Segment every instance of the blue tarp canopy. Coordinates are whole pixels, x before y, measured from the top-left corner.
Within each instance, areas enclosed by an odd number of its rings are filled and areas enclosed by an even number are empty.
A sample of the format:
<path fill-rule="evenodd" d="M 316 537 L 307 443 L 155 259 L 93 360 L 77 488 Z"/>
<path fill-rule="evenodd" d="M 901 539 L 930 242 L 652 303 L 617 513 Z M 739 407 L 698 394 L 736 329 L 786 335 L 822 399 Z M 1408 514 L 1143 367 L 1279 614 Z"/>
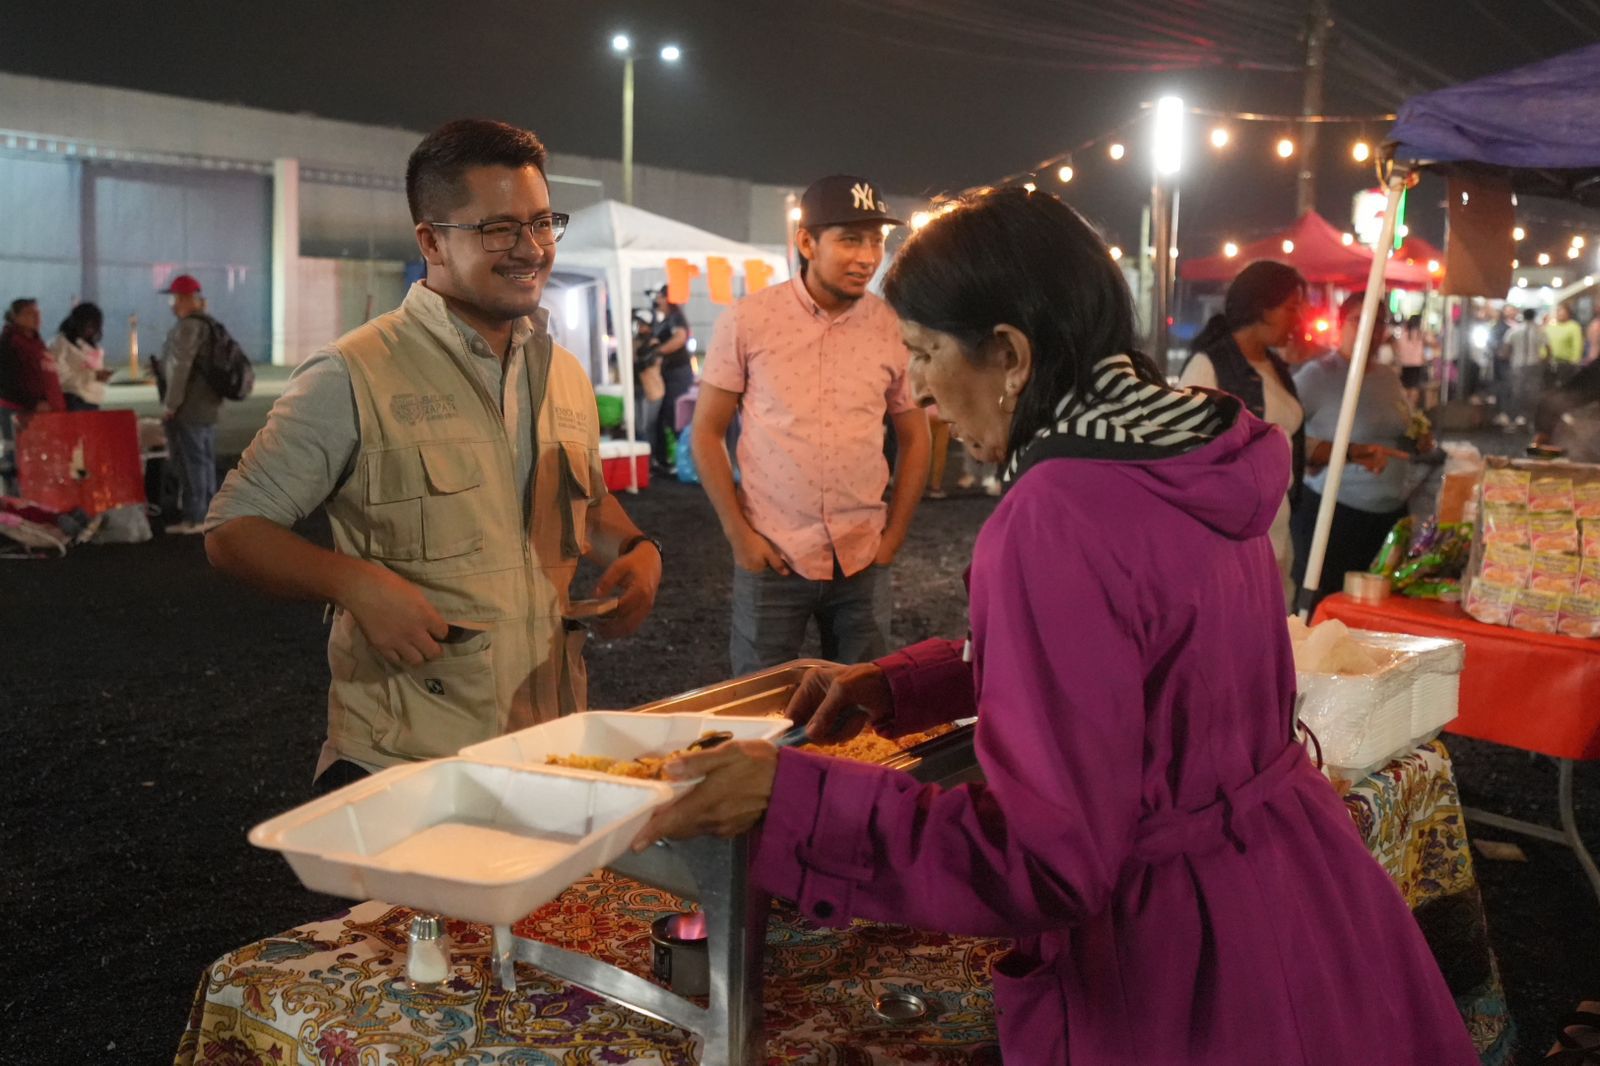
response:
<path fill-rule="evenodd" d="M 1513 187 L 1518 191 L 1600 205 L 1600 43 L 1530 65 L 1411 98 L 1403 104 L 1388 137 L 1388 148 L 1396 159 L 1435 165 L 1438 170 L 1511 170 Z"/>

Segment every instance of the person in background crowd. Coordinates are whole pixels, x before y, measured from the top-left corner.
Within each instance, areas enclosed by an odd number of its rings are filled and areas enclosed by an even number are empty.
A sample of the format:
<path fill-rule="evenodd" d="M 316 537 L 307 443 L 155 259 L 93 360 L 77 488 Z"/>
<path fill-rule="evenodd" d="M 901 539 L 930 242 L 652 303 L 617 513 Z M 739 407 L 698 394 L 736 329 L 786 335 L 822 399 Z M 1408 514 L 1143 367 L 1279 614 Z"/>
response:
<path fill-rule="evenodd" d="M 658 358 L 665 388 L 652 438 L 652 466 L 667 477 L 676 474 L 675 464 L 669 460 L 667 429 L 675 424 L 677 400 L 693 387 L 694 375 L 688 343 L 692 333 L 681 305 L 670 303 L 665 285 L 653 293 L 654 311 L 649 344 L 646 349 L 645 359 Z M 679 441 L 679 447 L 687 447 L 687 441 Z"/>
<path fill-rule="evenodd" d="M 4 325 L 0 330 L 0 403 L 12 410 L 27 412 L 60 412 L 68 409 L 55 361 L 39 334 L 42 317 L 37 301 L 32 298 L 20 298 L 13 301 L 5 314 Z"/>
<path fill-rule="evenodd" d="M 1415 452 L 1432 451 L 1431 436 L 1413 439 L 1413 413 L 1397 370 L 1368 358 L 1358 401 L 1315 602 L 1341 588 L 1346 571 L 1367 569 L 1394 523 L 1406 515 L 1411 490 L 1409 461 Z M 1294 379 L 1306 416 L 1306 468 L 1302 494 L 1290 518 L 1295 550 L 1294 583 L 1303 584 L 1344 391 L 1357 338 L 1364 292 L 1349 295 L 1340 307 L 1340 341 L 1337 349 L 1299 369 Z M 1371 343 L 1374 351 L 1387 328 L 1380 313 Z"/>
<path fill-rule="evenodd" d="M 886 651 L 892 612 L 891 569 L 926 484 L 929 443 L 928 419 L 912 400 L 906 376 L 908 358 L 893 312 L 867 288 L 883 259 L 886 227 L 897 225 L 869 181 L 837 174 L 815 182 L 804 192 L 796 239 L 802 271 L 788 283 L 746 296 L 720 319 L 706 357 L 693 427 L 694 460 L 733 552 L 734 569 L 730 659 L 736 676 L 797 657 L 812 617 L 818 620 L 825 659 L 859 662 Z M 886 414 L 900 445 L 888 507 L 882 502 L 889 473 L 883 450 Z M 737 411 L 743 414 L 737 453 L 742 480 L 736 492 L 724 437 Z"/>
<path fill-rule="evenodd" d="M 1427 370 L 1428 345 L 1420 315 L 1411 315 L 1405 321 L 1393 342 L 1401 381 L 1408 400 L 1414 406 L 1419 404 L 1428 375 Z"/>
<path fill-rule="evenodd" d="M 1240 399 L 1252 414 L 1280 427 L 1292 443 L 1291 479 L 1269 532 L 1284 589 L 1286 607 L 1293 603 L 1293 546 L 1289 525 L 1292 505 L 1298 497 L 1305 466 L 1304 416 L 1288 364 L 1272 349 L 1284 346 L 1299 327 L 1304 307 L 1305 281 L 1295 269 L 1279 262 L 1259 261 L 1246 266 L 1228 287 L 1223 312 L 1212 317 L 1195 337 L 1191 354 L 1180 375 L 1180 384 L 1222 390 Z"/>
<path fill-rule="evenodd" d="M 1169 389 L 1149 359 L 1135 351 L 1132 298 L 1102 239 L 1056 197 L 1010 188 L 969 198 L 924 226 L 899 251 L 884 288 L 911 352 L 917 400 L 935 403 L 971 452 L 1004 465 L 1009 490 L 979 534 L 970 567 L 970 640 L 927 640 L 874 663 L 812 671 L 785 710 L 817 740 L 853 735 L 867 722 L 889 737 L 972 716 L 981 782 L 949 787 L 919 783 L 907 773 L 757 741 L 733 742 L 667 762 L 668 779 L 705 778 L 677 802 L 657 810 L 635 840 L 745 832 L 760 821 L 750 864 L 752 882 L 826 926 L 857 918 L 1012 941 L 993 967 L 995 1018 L 1003 1060 L 1027 1066 L 1477 1066 L 1473 1043 L 1408 904 L 1362 842 L 1343 803 L 1293 735 L 1295 673 L 1276 570 L 1265 535 L 1291 469 L 1288 442 L 1229 395 Z"/>
<path fill-rule="evenodd" d="M 83 302 L 76 305 L 60 325 L 50 348 L 58 369 L 66 402 L 69 410 L 96 410 L 104 403 L 107 382 L 115 372 L 104 367 L 104 352 L 100 346 L 103 330 L 103 314 L 94 303 Z"/>
<path fill-rule="evenodd" d="M 278 596 L 333 604 L 327 737 L 313 774 L 318 792 L 340 787 L 388 765 L 454 754 L 464 746 L 587 708 L 583 623 L 570 619 L 569 590 L 581 555 L 603 567 L 594 595 L 618 599 L 615 610 L 590 623 L 608 639 L 635 632 L 652 609 L 661 575 L 660 545 L 639 531 L 604 485 L 595 394 L 583 365 L 552 341 L 540 303 L 569 216 L 551 210 L 544 146 L 532 132 L 498 122 L 458 119 L 424 138 L 408 160 L 405 190 L 427 276 L 409 288 L 401 307 L 353 330 L 300 365 L 215 501 L 206 546 L 212 564 Z M 329 551 L 299 536 L 291 527 L 320 507 L 327 511 L 335 548 Z"/>
<path fill-rule="evenodd" d="M 1560 303 L 1554 308 L 1553 319 L 1545 325 L 1542 353 L 1547 360 L 1548 375 L 1545 384 L 1547 388 L 1560 388 L 1569 382 L 1583 362 L 1584 348 L 1584 330 L 1573 317 L 1571 309 L 1566 303 Z"/>
<path fill-rule="evenodd" d="M 1600 309 L 1591 318 L 1586 331 L 1586 352 L 1585 363 L 1591 363 L 1600 361 Z"/>
<path fill-rule="evenodd" d="M 1521 314 L 1513 304 L 1505 303 L 1498 312 L 1485 340 L 1484 351 L 1489 367 L 1489 390 L 1497 409 L 1494 421 L 1501 426 L 1508 425 L 1510 421 L 1509 409 L 1512 403 L 1511 381 L 1512 377 L 1509 356 L 1505 348 L 1505 341 L 1510 332 L 1521 320 Z"/>
<path fill-rule="evenodd" d="M 661 371 L 661 355 L 651 346 L 652 330 L 649 317 L 641 312 L 635 312 L 633 316 L 634 383 L 636 420 L 635 439 L 653 445 L 657 420 L 661 414 L 664 387 Z M 652 469 L 657 465 L 652 454 Z"/>
<path fill-rule="evenodd" d="M 180 480 L 181 520 L 167 527 L 166 532 L 173 534 L 202 534 L 206 515 L 216 491 L 215 432 L 222 400 L 196 366 L 214 340 L 199 281 L 189 274 L 179 274 L 163 292 L 171 297 L 171 309 L 177 320 L 164 341 L 160 361 L 167 383 L 163 403 L 163 417 L 171 456 Z"/>
<path fill-rule="evenodd" d="M 1530 307 L 1519 312 L 1521 320 L 1506 333 L 1497 357 L 1497 373 L 1502 366 L 1506 372 L 1502 389 L 1504 418 L 1497 416 L 1496 422 L 1503 426 L 1525 426 L 1543 390 L 1544 370 L 1540 356 L 1544 346 L 1543 331 L 1538 323 L 1536 310 Z"/>

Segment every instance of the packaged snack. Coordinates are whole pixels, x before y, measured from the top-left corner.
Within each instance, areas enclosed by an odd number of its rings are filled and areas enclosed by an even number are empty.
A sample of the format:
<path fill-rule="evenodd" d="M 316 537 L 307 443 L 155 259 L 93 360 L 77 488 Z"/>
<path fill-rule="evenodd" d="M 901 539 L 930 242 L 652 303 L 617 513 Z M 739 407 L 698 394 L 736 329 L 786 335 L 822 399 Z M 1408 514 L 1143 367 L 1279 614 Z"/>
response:
<path fill-rule="evenodd" d="M 1487 624 L 1509 625 L 1512 607 L 1519 590 L 1485 584 L 1482 580 L 1472 582 L 1464 602 L 1464 608 L 1474 618 Z"/>
<path fill-rule="evenodd" d="M 1581 561 L 1580 577 L 1577 590 L 1578 595 L 1585 597 L 1600 597 L 1600 559 L 1585 559 Z"/>
<path fill-rule="evenodd" d="M 1600 559 L 1600 518 L 1585 518 L 1580 521 L 1582 550 L 1580 554 L 1589 559 Z"/>
<path fill-rule="evenodd" d="M 1407 516 L 1397 521 L 1387 534 L 1369 568 L 1369 572 L 1375 574 L 1388 574 L 1395 570 L 1405 558 L 1409 544 L 1414 523 L 1412 516 Z"/>
<path fill-rule="evenodd" d="M 1600 479 L 1576 484 L 1574 490 L 1574 512 L 1580 518 L 1600 520 Z"/>
<path fill-rule="evenodd" d="M 1509 545 L 1498 544 L 1485 547 L 1483 561 L 1478 581 L 1502 588 L 1519 589 L 1527 586 L 1533 563 L 1533 553 L 1525 548 Z"/>
<path fill-rule="evenodd" d="M 1483 497 L 1485 504 L 1512 504 L 1525 507 L 1528 502 L 1531 475 L 1527 471 L 1505 468 L 1490 469 L 1485 472 Z"/>
<path fill-rule="evenodd" d="M 1528 544 L 1535 553 L 1578 552 L 1580 543 L 1577 519 L 1569 514 L 1543 514 L 1529 516 L 1527 520 Z"/>
<path fill-rule="evenodd" d="M 1412 598 L 1433 599 L 1457 603 L 1461 597 L 1460 582 L 1455 580 L 1441 579 L 1439 580 L 1419 581 L 1408 585 L 1400 590 L 1401 594 Z"/>
<path fill-rule="evenodd" d="M 1558 594 L 1525 589 L 1514 594 L 1509 623 L 1512 627 L 1532 632 L 1557 633 L 1562 596 Z"/>
<path fill-rule="evenodd" d="M 1577 556 L 1562 554 L 1534 554 L 1527 587 L 1535 590 L 1570 595 L 1577 591 L 1581 561 Z"/>
<path fill-rule="evenodd" d="M 1592 597 L 1568 596 L 1563 598 L 1559 616 L 1558 631 L 1569 636 L 1587 638 L 1600 638 L 1600 598 Z"/>
<path fill-rule="evenodd" d="M 1574 509 L 1574 487 L 1571 477 L 1540 477 L 1532 480 L 1529 489 L 1528 506 L 1529 512 L 1555 512 L 1572 513 Z"/>
<path fill-rule="evenodd" d="M 1483 515 L 1483 541 L 1485 545 L 1509 545 L 1526 547 L 1529 543 L 1529 519 L 1525 509 L 1502 504 L 1485 507 Z"/>

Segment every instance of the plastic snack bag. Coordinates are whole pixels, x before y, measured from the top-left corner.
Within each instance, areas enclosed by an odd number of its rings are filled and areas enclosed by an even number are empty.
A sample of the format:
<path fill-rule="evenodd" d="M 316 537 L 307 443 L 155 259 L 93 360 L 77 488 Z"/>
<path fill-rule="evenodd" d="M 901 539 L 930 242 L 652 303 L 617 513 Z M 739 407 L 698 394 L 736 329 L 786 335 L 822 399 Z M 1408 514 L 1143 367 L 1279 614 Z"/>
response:
<path fill-rule="evenodd" d="M 1562 597 L 1558 594 L 1525 589 L 1515 593 L 1510 615 L 1510 625 L 1514 628 L 1532 632 L 1549 633 L 1557 632 Z"/>
<path fill-rule="evenodd" d="M 1535 553 L 1553 553 L 1564 552 L 1577 554 L 1580 546 L 1578 520 L 1569 514 L 1542 514 L 1529 516 L 1527 520 L 1528 544 Z"/>
<path fill-rule="evenodd" d="M 1531 475 L 1527 471 L 1512 469 L 1490 469 L 1485 472 L 1483 487 L 1483 497 L 1485 505 L 1498 504 L 1512 504 L 1525 507 L 1528 503 Z"/>
<path fill-rule="evenodd" d="M 1530 512 L 1549 512 L 1572 513 L 1575 509 L 1573 479 L 1561 477 L 1540 477 L 1532 481 L 1529 489 L 1528 508 Z"/>
<path fill-rule="evenodd" d="M 1600 638 L 1600 598 L 1575 596 L 1568 596 L 1563 598 L 1559 617 L 1558 628 L 1561 633 L 1569 636 L 1585 638 Z"/>

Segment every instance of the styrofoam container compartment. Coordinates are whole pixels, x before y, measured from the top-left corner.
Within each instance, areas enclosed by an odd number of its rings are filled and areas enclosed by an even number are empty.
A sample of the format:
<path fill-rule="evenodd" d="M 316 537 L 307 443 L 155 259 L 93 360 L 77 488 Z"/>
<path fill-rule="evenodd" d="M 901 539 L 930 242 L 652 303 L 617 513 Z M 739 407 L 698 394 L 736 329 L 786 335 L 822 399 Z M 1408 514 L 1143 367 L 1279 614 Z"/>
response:
<path fill-rule="evenodd" d="M 1317 737 L 1325 762 L 1337 767 L 1371 769 L 1433 736 L 1458 714 L 1459 677 L 1465 658 L 1465 645 L 1459 641 L 1352 629 L 1351 636 L 1360 643 L 1387 652 L 1391 661 L 1378 672 L 1361 676 L 1299 672 L 1296 681 L 1303 698 L 1298 716 Z"/>
<path fill-rule="evenodd" d="M 585 875 L 622 855 L 656 806 L 673 798 L 672 790 L 660 782 L 593 775 L 551 767 L 521 768 L 450 758 L 393 767 L 257 825 L 248 836 L 254 845 L 283 852 L 301 881 L 311 889 L 356 899 L 379 899 L 465 920 L 504 925 L 519 919 Z"/>
<path fill-rule="evenodd" d="M 792 727 L 790 720 L 780 717 L 727 716 L 704 713 L 647 714 L 634 712 L 592 711 L 565 716 L 462 749 L 460 756 L 481 762 L 514 766 L 544 766 L 548 756 L 586 755 L 630 760 L 645 756 L 662 756 L 687 746 L 709 731 L 732 732 L 734 740 L 772 740 Z M 669 782 L 676 793 L 688 790 L 698 779 Z"/>

